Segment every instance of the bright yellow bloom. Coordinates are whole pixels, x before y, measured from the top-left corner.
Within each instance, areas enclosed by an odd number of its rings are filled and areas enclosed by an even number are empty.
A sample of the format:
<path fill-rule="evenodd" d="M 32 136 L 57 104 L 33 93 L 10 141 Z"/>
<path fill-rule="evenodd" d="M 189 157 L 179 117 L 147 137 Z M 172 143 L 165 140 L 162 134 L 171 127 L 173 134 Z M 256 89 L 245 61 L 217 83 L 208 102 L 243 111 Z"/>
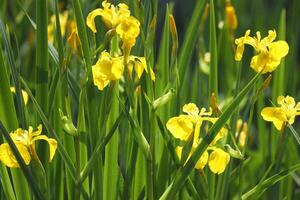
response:
<path fill-rule="evenodd" d="M 128 66 L 129 74 L 132 75 L 132 73 L 133 67 L 139 79 L 140 79 L 144 71 L 147 73 L 148 73 L 148 69 L 147 64 L 145 57 L 129 56 Z M 150 71 L 150 77 L 152 81 L 155 81 L 155 75 L 151 67 L 149 67 Z"/>
<path fill-rule="evenodd" d="M 226 167 L 230 160 L 230 155 L 221 149 L 220 148 L 212 147 L 211 149 L 212 151 L 209 156 L 209 159 L 208 164 L 211 171 L 216 174 L 220 174 L 223 173 Z"/>
<path fill-rule="evenodd" d="M 22 94 L 25 106 L 26 105 L 27 105 L 29 99 L 28 95 L 26 91 L 22 90 Z M 10 87 L 10 91 L 13 93 L 16 93 L 15 87 Z"/>
<path fill-rule="evenodd" d="M 102 2 L 103 10 L 102 8 L 96 9 L 89 13 L 87 17 L 87 21 L 86 22 L 88 27 L 95 33 L 97 32 L 95 24 L 95 17 L 100 16 L 101 16 L 104 23 L 109 29 L 114 28 L 121 22 L 119 21 L 130 16 L 130 12 L 127 5 L 122 3 L 118 4 L 117 8 L 113 5 L 109 3 L 106 2 L 108 1 L 104 1 Z"/>
<path fill-rule="evenodd" d="M 232 30 L 235 30 L 237 28 L 238 22 L 234 7 L 231 5 L 230 1 L 227 1 L 225 7 L 226 20 L 228 25 L 228 28 Z"/>
<path fill-rule="evenodd" d="M 112 57 L 108 52 L 104 51 L 103 51 L 100 56 L 96 64 L 92 66 L 92 71 L 94 83 L 98 88 L 99 90 L 103 90 L 109 83 L 111 81 L 117 80 L 120 79 L 123 74 L 124 70 L 124 57 L 122 56 L 116 57 Z M 134 69 L 139 79 L 140 79 L 145 70 L 148 74 L 148 70 L 146 60 L 144 57 L 130 56 L 129 57 L 127 65 L 129 74 L 132 77 L 132 73 L 133 69 Z M 151 67 L 149 67 L 150 71 L 150 76 L 151 80 L 155 81 L 155 75 Z"/>
<path fill-rule="evenodd" d="M 55 15 L 52 15 L 49 20 L 50 22 L 48 26 L 48 42 L 49 40 L 52 44 L 54 42 L 55 28 L 55 23 L 56 25 L 55 21 L 56 23 Z M 60 24 L 61 32 L 62 36 L 64 36 L 66 32 L 66 27 L 68 20 L 68 14 L 69 14 L 67 10 L 65 11 L 64 12 L 59 14 Z"/>
<path fill-rule="evenodd" d="M 123 58 L 121 57 L 111 57 L 111 56 L 108 52 L 104 51 L 101 54 L 99 59 L 96 64 L 92 66 L 92 71 L 94 83 L 98 88 L 99 90 L 103 90 L 108 84 L 110 80 L 111 81 L 120 79 L 123 73 L 124 69 Z"/>
<path fill-rule="evenodd" d="M 280 63 L 281 59 L 287 55 L 289 50 L 288 44 L 284 41 L 279 41 L 273 42 L 276 37 L 276 32 L 271 30 L 269 32 L 268 36 L 262 39 L 261 38 L 260 32 L 256 32 L 256 37 L 250 37 L 250 30 L 247 30 L 244 36 L 239 38 L 235 40 L 237 47 L 235 57 L 236 61 L 240 61 L 243 55 L 244 49 L 244 45 L 246 44 L 250 45 L 254 48 L 257 53 L 251 60 L 251 67 L 257 72 L 265 73 L 274 71 Z"/>
<path fill-rule="evenodd" d="M 282 131 L 286 124 L 286 123 L 293 124 L 297 115 L 300 115 L 300 102 L 297 103 L 297 106 L 293 97 L 289 96 L 283 97 L 285 96 L 280 96 L 277 98 L 277 102 L 279 105 L 279 107 L 268 107 L 264 108 L 261 112 L 261 114 L 264 120 L 272 122 L 276 128 L 278 130 Z"/>
<path fill-rule="evenodd" d="M 200 134 L 200 130 L 203 123 L 205 121 L 212 123 L 214 123 L 219 119 L 215 117 L 211 117 L 212 113 L 211 111 L 207 112 L 205 108 L 202 108 L 199 112 L 199 108 L 193 103 L 183 105 L 183 110 L 186 114 L 175 117 L 169 119 L 166 125 L 168 129 L 174 137 L 183 141 L 187 141 L 193 138 L 192 148 L 187 160 L 189 159 L 191 155 L 197 147 L 201 143 Z M 209 163 L 209 166 L 212 172 L 220 174 L 224 171 L 229 161 L 230 157 L 227 153 L 220 149 L 215 146 L 218 140 L 226 136 L 228 131 L 226 128 L 222 128 L 207 149 L 202 155 L 197 162 L 195 168 L 201 170 Z M 175 149 L 180 160 L 181 159 L 182 147 L 179 146 Z M 210 157 L 208 151 L 212 151 Z"/>
<path fill-rule="evenodd" d="M 219 119 L 215 117 L 211 117 L 212 113 L 210 109 L 207 113 L 205 108 L 202 108 L 199 113 L 199 109 L 194 103 L 190 103 L 183 106 L 183 111 L 188 115 L 182 115 L 169 119 L 166 125 L 168 130 L 169 130 L 174 137 L 181 140 L 186 141 L 188 140 L 192 133 L 194 133 L 194 143 L 198 137 L 199 138 L 200 131 L 200 127 L 202 126 L 203 121 L 207 121 L 213 123 L 214 123 Z M 223 128 L 221 130 L 215 138 L 211 145 L 213 145 L 220 139 L 224 137 L 227 133 L 227 129 Z"/>
<path fill-rule="evenodd" d="M 55 139 L 49 138 L 45 135 L 41 135 L 42 129 L 42 125 L 39 125 L 37 131 L 33 132 L 33 128 L 29 126 L 29 130 L 24 130 L 20 129 L 20 128 L 10 134 L 10 136 L 14 142 L 18 149 L 23 159 L 27 165 L 29 164 L 32 158 L 36 160 L 38 159 L 38 157 L 35 150 L 35 141 L 40 140 L 44 140 L 48 142 L 50 150 L 50 154 L 49 161 L 53 161 L 52 160 L 55 154 L 57 147 L 57 142 Z M 5 144 L 0 145 L 0 160 L 7 166 L 13 168 L 18 168 L 19 166 L 18 162 L 15 157 L 12 151 L 7 143 L 3 143 Z"/>
<path fill-rule="evenodd" d="M 122 3 L 118 4 L 116 7 L 113 5 L 104 1 L 102 4 L 103 8 L 96 9 L 89 13 L 87 17 L 87 21 L 86 22 L 88 27 L 95 33 L 97 32 L 95 24 L 95 17 L 101 16 L 104 24 L 110 29 L 115 28 L 117 33 L 121 39 L 123 43 L 123 50 L 126 51 L 126 56 L 128 56 L 132 47 L 136 44 L 136 39 L 140 32 L 140 23 L 134 16 L 130 16 L 130 12 L 127 5 Z"/>
<path fill-rule="evenodd" d="M 140 32 L 140 25 L 139 21 L 135 18 L 131 16 L 121 20 L 119 25 L 117 26 L 116 31 L 117 33 L 120 37 L 123 43 L 123 49 L 126 50 L 128 51 L 126 52 L 130 52 L 130 49 L 135 45 L 136 39 L 138 36 Z"/>

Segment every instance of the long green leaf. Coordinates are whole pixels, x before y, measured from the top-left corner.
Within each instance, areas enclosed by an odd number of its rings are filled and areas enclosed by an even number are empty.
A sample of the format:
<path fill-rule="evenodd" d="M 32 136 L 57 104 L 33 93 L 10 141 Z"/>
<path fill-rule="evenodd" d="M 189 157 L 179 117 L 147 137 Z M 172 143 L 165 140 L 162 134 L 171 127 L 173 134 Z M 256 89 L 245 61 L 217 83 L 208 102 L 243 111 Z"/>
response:
<path fill-rule="evenodd" d="M 206 1 L 207 0 L 198 0 L 195 6 L 193 14 L 192 14 L 188 28 L 185 34 L 184 40 L 179 56 L 179 60 L 178 64 L 179 68 L 179 73 L 181 76 L 181 78 L 185 77 L 185 73 L 186 69 L 185 69 L 189 64 L 193 51 L 192 51 L 196 43 L 197 38 L 199 31 L 199 26 L 203 12 L 202 12 L 204 8 Z"/>
<path fill-rule="evenodd" d="M 81 183 L 85 180 L 88 175 L 93 169 L 94 165 L 98 158 L 101 153 L 103 152 L 104 148 L 110 140 L 112 136 L 113 136 L 121 121 L 123 117 L 123 116 L 122 112 L 114 123 L 110 130 L 102 141 L 98 140 L 97 144 L 95 148 L 95 151 L 92 153 L 88 162 L 84 167 L 80 174 L 80 178 L 79 183 Z"/>
<path fill-rule="evenodd" d="M 36 23 L 37 27 L 36 32 L 36 98 L 42 110 L 47 114 L 48 104 L 48 70 L 49 72 L 48 65 L 49 65 L 48 60 L 48 35 L 47 31 L 48 19 L 48 6 L 47 0 L 40 0 L 36 1 Z"/>
<path fill-rule="evenodd" d="M 298 164 L 293 166 L 288 169 L 278 173 L 270 177 L 264 181 L 258 186 L 253 187 L 252 189 L 247 192 L 242 196 L 242 200 L 251 199 L 256 199 L 267 189 L 271 186 L 285 178 L 295 171 L 300 170 L 300 164 Z"/>

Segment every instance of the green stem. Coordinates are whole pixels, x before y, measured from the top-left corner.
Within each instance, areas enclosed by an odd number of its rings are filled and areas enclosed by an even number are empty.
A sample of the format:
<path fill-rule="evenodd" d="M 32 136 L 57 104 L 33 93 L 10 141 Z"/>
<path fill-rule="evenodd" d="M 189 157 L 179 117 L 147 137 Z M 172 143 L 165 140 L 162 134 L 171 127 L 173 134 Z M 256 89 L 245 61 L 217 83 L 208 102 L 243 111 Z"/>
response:
<path fill-rule="evenodd" d="M 75 136 L 74 139 L 75 150 L 76 158 L 76 166 L 75 164 L 77 177 L 78 180 L 75 191 L 75 200 L 79 200 L 80 199 L 81 183 L 79 182 L 80 176 L 80 171 L 81 173 L 80 168 L 80 143 L 79 136 Z"/>

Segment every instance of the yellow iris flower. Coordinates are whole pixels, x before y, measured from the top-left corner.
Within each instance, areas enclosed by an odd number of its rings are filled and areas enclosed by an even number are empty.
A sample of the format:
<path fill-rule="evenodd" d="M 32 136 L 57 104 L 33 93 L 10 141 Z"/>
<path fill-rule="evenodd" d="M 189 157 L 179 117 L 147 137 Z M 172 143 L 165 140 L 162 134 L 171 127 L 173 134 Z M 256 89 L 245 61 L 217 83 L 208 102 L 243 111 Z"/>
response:
<path fill-rule="evenodd" d="M 121 47 L 125 50 L 129 50 L 127 51 L 130 52 L 130 49 L 135 45 L 136 39 L 138 36 L 140 32 L 140 22 L 135 18 L 131 16 L 121 20 L 119 25 L 117 26 L 116 31 L 117 33 L 120 37 L 123 42 L 123 47 Z"/>
<path fill-rule="evenodd" d="M 202 108 L 199 112 L 199 108 L 193 103 L 183 105 L 183 112 L 187 114 L 185 114 L 169 119 L 166 125 L 168 129 L 174 137 L 183 141 L 187 141 L 193 137 L 193 142 L 192 147 L 188 160 L 191 155 L 199 144 L 201 143 L 200 134 L 200 130 L 202 125 L 205 120 L 211 123 L 214 123 L 219 119 L 215 117 L 211 117 L 212 113 L 211 110 L 207 112 L 205 108 Z M 218 174 L 223 173 L 230 159 L 229 154 L 219 148 L 215 146 L 216 142 L 222 138 L 226 135 L 228 131 L 226 128 L 222 128 L 213 141 L 202 155 L 197 162 L 195 166 L 196 169 L 202 170 L 206 165 L 208 163 L 210 170 L 214 173 Z M 178 146 L 176 150 L 178 156 L 181 160 L 182 147 Z M 208 151 L 212 152 L 209 155 Z"/>
<path fill-rule="evenodd" d="M 120 79 L 123 73 L 124 69 L 123 58 L 121 57 L 111 57 L 111 56 L 108 52 L 104 51 L 101 54 L 99 59 L 96 64 L 92 66 L 92 71 L 94 83 L 98 88 L 100 90 L 102 90 L 108 85 L 109 81 L 116 80 Z"/>
<path fill-rule="evenodd" d="M 101 16 L 103 21 L 107 28 L 112 29 L 110 28 L 115 28 L 120 22 L 122 20 L 130 16 L 130 12 L 127 5 L 123 3 L 118 4 L 117 7 L 111 4 L 106 1 L 103 1 L 102 4 L 103 10 L 102 8 L 96 9 L 89 13 L 87 17 L 87 21 L 86 22 L 88 27 L 95 33 L 97 32 L 95 24 L 95 19 L 97 16 Z"/>
<path fill-rule="evenodd" d="M 268 107 L 264 108 L 261 112 L 261 114 L 264 120 L 268 121 L 273 123 L 277 130 L 282 131 L 286 124 L 286 123 L 293 124 L 296 116 L 300 115 L 300 102 L 297 103 L 297 106 L 293 97 L 289 96 L 283 97 L 285 96 L 280 96 L 277 98 L 277 102 L 279 105 L 279 107 Z"/>
<path fill-rule="evenodd" d="M 234 41 L 237 46 L 235 57 L 235 60 L 240 61 L 242 58 L 244 50 L 244 45 L 247 44 L 253 47 L 257 53 L 254 57 L 252 57 L 250 66 L 257 72 L 266 73 L 274 71 L 280 63 L 281 59 L 287 55 L 289 50 L 288 44 L 284 41 L 278 41 L 274 42 L 276 35 L 276 31 L 269 30 L 268 36 L 262 39 L 261 38 L 260 32 L 256 32 L 256 37 L 250 37 L 250 30 L 247 30 L 244 36 L 239 38 Z"/>
<path fill-rule="evenodd" d="M 94 83 L 94 85 L 98 87 L 99 90 L 102 90 L 110 83 L 108 82 L 116 80 L 120 79 L 123 74 L 124 70 L 124 57 L 122 56 L 116 57 L 112 57 L 108 52 L 104 51 L 103 51 L 100 56 L 96 64 L 92 66 L 92 71 Z M 128 63 L 127 63 L 130 76 L 132 76 L 132 71 L 134 67 L 138 77 L 140 79 L 144 71 L 148 72 L 146 60 L 144 57 L 130 56 L 129 55 Z M 155 78 L 155 75 L 151 67 L 150 68 L 150 77 L 154 82 Z"/>
<path fill-rule="evenodd" d="M 22 94 L 25 106 L 26 105 L 27 105 L 29 99 L 28 95 L 26 91 L 22 90 Z M 16 93 L 16 91 L 15 87 L 10 87 L 10 91 L 13 93 Z"/>
<path fill-rule="evenodd" d="M 95 23 L 95 19 L 97 16 L 101 16 L 103 22 L 107 28 L 112 29 L 116 29 L 116 31 L 123 43 L 123 49 L 128 55 L 131 49 L 135 44 L 136 40 L 140 32 L 140 22 L 134 17 L 130 15 L 130 11 L 126 4 L 121 3 L 115 6 L 105 1 L 102 4 L 103 8 L 96 9 L 92 11 L 88 14 L 86 22 L 88 27 L 95 33 L 97 32 Z"/>
<path fill-rule="evenodd" d="M 29 164 L 32 158 L 38 161 L 38 157 L 35 150 L 35 141 L 40 140 L 44 140 L 48 142 L 50 149 L 50 154 L 49 161 L 53 161 L 52 160 L 55 154 L 57 147 L 57 142 L 55 139 L 49 138 L 45 135 L 41 135 L 42 129 L 42 125 L 39 125 L 37 131 L 33 131 L 33 127 L 29 127 L 29 130 L 24 130 L 20 129 L 20 128 L 9 134 L 14 142 L 24 161 L 26 165 L 30 165 Z M 14 168 L 18 168 L 19 166 L 18 162 L 15 157 L 10 147 L 7 143 L 4 143 L 0 145 L 0 159 L 7 167 Z"/>

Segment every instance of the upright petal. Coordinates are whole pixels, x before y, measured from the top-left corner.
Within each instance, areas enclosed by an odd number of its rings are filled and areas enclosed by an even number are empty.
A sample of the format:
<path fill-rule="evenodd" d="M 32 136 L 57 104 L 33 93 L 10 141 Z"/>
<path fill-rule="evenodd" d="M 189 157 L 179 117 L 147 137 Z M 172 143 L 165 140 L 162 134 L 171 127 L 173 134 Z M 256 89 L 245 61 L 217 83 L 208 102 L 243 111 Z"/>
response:
<path fill-rule="evenodd" d="M 273 122 L 274 121 L 287 121 L 287 118 L 284 112 L 281 108 L 275 107 L 276 108 L 270 107 L 265 107 L 267 108 L 263 108 L 263 111 L 262 109 L 261 114 L 264 120 L 267 121 Z"/>
<path fill-rule="evenodd" d="M 189 104 L 185 104 L 183 107 L 183 112 L 184 112 L 191 115 L 195 116 L 199 114 L 199 109 L 196 104 L 192 103 L 187 103 Z"/>
<path fill-rule="evenodd" d="M 274 30 L 269 30 L 268 32 L 268 36 L 264 38 L 260 41 L 260 45 L 263 46 L 269 46 L 275 39 L 277 35 L 276 36 L 276 31 Z"/>

